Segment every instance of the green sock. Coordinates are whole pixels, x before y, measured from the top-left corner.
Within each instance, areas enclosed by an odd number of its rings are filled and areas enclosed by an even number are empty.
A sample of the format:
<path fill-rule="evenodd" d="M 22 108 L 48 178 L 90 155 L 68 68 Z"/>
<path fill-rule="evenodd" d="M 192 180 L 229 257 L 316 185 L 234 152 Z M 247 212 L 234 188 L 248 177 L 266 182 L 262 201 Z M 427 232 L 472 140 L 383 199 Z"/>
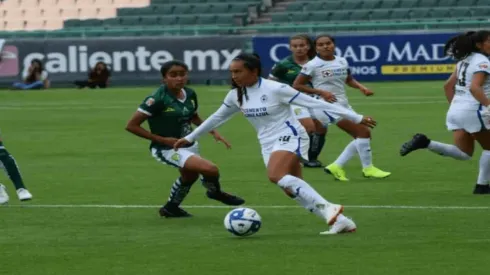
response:
<path fill-rule="evenodd" d="M 3 166 L 14 185 L 16 189 L 25 188 L 21 175 L 15 160 L 4 147 L 2 142 L 0 142 L 0 166 Z"/>

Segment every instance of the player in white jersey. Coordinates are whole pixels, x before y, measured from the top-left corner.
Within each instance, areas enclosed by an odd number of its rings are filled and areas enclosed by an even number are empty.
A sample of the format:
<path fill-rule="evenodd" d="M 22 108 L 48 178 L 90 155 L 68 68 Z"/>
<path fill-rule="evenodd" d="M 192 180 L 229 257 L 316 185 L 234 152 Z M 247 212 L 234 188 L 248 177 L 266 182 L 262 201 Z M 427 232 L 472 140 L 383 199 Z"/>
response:
<path fill-rule="evenodd" d="M 302 34 L 291 36 L 289 42 L 289 48 L 292 54 L 275 64 L 270 73 L 269 78 L 292 86 L 297 76 L 301 72 L 302 66 L 315 57 L 316 53 L 312 39 L 308 35 Z M 310 147 L 308 153 L 308 161 L 303 163 L 304 167 L 317 168 L 324 167 L 318 159 L 324 145 L 327 132 L 326 126 L 312 116 L 308 108 L 293 105 L 292 107 L 296 117 L 306 130 L 308 132 L 310 139 Z"/>
<path fill-rule="evenodd" d="M 351 120 L 355 123 L 361 123 L 370 127 L 374 127 L 376 123 L 370 118 L 352 112 L 347 109 L 308 96 L 284 84 L 274 81 L 260 78 L 261 70 L 260 60 L 249 54 L 240 54 L 231 62 L 230 69 L 235 88 L 228 93 L 222 106 L 191 133 L 175 143 L 174 148 L 177 149 L 194 141 L 207 132 L 218 127 L 224 123 L 236 113 L 241 111 L 257 131 L 258 138 L 261 146 L 263 159 L 267 168 L 269 180 L 278 185 L 290 196 L 307 209 L 326 221 L 332 227 L 321 234 L 332 234 L 355 231 L 356 225 L 352 220 L 342 215 L 343 207 L 327 201 L 302 179 L 302 173 L 300 159 L 306 158 L 309 145 L 309 138 L 304 128 L 294 116 L 290 105 L 294 104 L 305 107 L 312 107 L 323 110 L 337 116 L 341 116 Z"/>
<path fill-rule="evenodd" d="M 490 53 L 490 31 L 479 31 L 477 32 L 469 32 L 449 40 L 445 48 L 446 53 L 458 60 L 455 72 L 449 78 L 444 88 L 450 105 L 446 118 L 447 129 L 453 132 L 454 141 L 455 145 L 447 144 L 431 140 L 423 134 L 417 134 L 409 141 L 402 145 L 400 154 L 404 156 L 415 150 L 426 148 L 439 155 L 451 157 L 458 160 L 470 160 L 474 152 L 474 139 L 476 139 L 483 149 L 479 166 L 479 174 L 473 194 L 490 194 L 490 113 L 489 109 L 490 99 L 490 62 L 488 57 Z"/>
<path fill-rule="evenodd" d="M 367 96 L 373 95 L 373 92 L 355 80 L 350 73 L 348 61 L 341 57 L 335 56 L 335 42 L 334 38 L 328 35 L 321 35 L 316 38 L 315 43 L 317 57 L 316 57 L 303 66 L 301 73 L 296 79 L 293 85 L 294 88 L 306 93 L 317 95 L 325 100 L 348 109 L 355 112 L 349 104 L 345 88 L 345 84 L 358 89 Z M 358 152 L 363 168 L 362 172 L 365 177 L 376 178 L 387 178 L 392 173 L 383 171 L 375 167 L 372 163 L 372 156 L 370 143 L 371 135 L 369 128 L 362 125 L 356 124 L 348 120 L 326 114 L 320 109 L 316 110 L 312 109 L 314 116 L 325 124 L 335 124 L 355 139 L 346 146 L 346 147 L 337 159 L 331 164 L 325 167 L 325 172 L 332 175 L 337 180 L 344 181 L 348 181 L 345 171 L 342 167 Z M 310 81 L 313 87 L 307 85 Z"/>

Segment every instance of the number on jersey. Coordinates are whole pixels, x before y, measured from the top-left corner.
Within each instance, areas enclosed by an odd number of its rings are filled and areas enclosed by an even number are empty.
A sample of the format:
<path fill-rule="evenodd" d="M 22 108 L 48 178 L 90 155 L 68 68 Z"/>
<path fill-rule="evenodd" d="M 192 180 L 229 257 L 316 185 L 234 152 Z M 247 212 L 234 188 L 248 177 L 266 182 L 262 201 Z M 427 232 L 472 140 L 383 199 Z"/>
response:
<path fill-rule="evenodd" d="M 459 74 L 458 77 L 458 86 L 466 86 L 466 73 L 470 63 L 464 62 L 463 61 L 458 69 Z"/>

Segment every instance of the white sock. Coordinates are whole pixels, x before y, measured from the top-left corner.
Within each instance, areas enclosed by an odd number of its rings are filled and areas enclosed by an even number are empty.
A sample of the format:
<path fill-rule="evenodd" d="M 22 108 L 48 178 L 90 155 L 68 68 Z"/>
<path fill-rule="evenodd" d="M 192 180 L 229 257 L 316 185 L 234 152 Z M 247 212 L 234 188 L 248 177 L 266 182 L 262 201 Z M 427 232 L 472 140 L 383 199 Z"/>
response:
<path fill-rule="evenodd" d="M 342 167 L 357 153 L 356 142 L 356 140 L 353 140 L 347 145 L 343 151 L 335 161 L 334 163 L 339 166 Z"/>
<path fill-rule="evenodd" d="M 489 183 L 490 179 L 490 151 L 486 150 L 485 149 L 482 153 L 479 163 L 479 172 L 477 184 L 481 185 L 485 185 Z"/>
<path fill-rule="evenodd" d="M 278 181 L 278 185 L 282 188 L 288 190 L 288 193 L 292 194 L 297 197 L 294 199 L 309 211 L 324 219 L 326 218 L 321 210 L 330 203 L 326 200 L 319 194 L 306 182 L 298 178 L 291 175 L 287 175 Z M 324 207 L 317 207 L 317 205 L 321 205 Z"/>
<path fill-rule="evenodd" d="M 372 154 L 370 144 L 370 138 L 357 138 L 356 141 L 356 146 L 363 168 L 371 167 L 372 163 Z"/>
<path fill-rule="evenodd" d="M 435 141 L 431 141 L 428 147 L 429 150 L 439 155 L 451 157 L 458 160 L 468 160 L 472 158 L 464 152 L 462 151 L 456 146 Z"/>

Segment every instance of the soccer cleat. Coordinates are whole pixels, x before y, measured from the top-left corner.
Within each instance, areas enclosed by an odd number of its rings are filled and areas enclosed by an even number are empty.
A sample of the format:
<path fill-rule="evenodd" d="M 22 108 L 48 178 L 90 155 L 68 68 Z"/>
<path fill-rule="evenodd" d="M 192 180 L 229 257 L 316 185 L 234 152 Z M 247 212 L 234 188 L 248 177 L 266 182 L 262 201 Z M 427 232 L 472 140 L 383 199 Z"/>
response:
<path fill-rule="evenodd" d="M 304 167 L 309 168 L 318 168 L 322 167 L 322 163 L 318 160 L 313 160 L 311 161 L 305 161 L 303 164 Z"/>
<path fill-rule="evenodd" d="M 178 218 L 191 217 L 193 216 L 181 208 L 177 206 L 174 206 L 166 205 L 162 207 L 161 207 L 159 211 L 159 213 L 161 217 L 170 218 Z"/>
<path fill-rule="evenodd" d="M 340 166 L 334 163 L 332 163 L 324 168 L 324 171 L 328 174 L 332 175 L 335 179 L 335 180 L 344 181 L 349 181 L 349 180 L 346 176 L 345 170 Z"/>
<path fill-rule="evenodd" d="M 343 211 L 343 206 L 337 204 L 329 203 L 326 205 L 319 205 L 315 206 L 318 208 L 322 208 L 323 214 L 328 225 L 332 225 L 336 222 L 337 218 Z"/>
<path fill-rule="evenodd" d="M 6 191 L 6 187 L 2 184 L 0 184 L 0 205 L 8 203 L 9 199 L 9 197 Z"/>
<path fill-rule="evenodd" d="M 352 219 L 343 216 L 339 216 L 337 220 L 328 231 L 321 232 L 320 235 L 330 235 L 346 233 L 351 233 L 355 232 L 357 228 L 356 225 Z"/>
<path fill-rule="evenodd" d="M 32 195 L 27 189 L 23 188 L 19 188 L 18 190 L 17 188 L 17 194 L 20 201 L 27 201 L 31 200 L 33 196 Z"/>
<path fill-rule="evenodd" d="M 383 171 L 373 166 L 369 166 L 369 167 L 363 169 L 362 172 L 363 172 L 363 176 L 367 178 L 385 178 L 391 175 L 391 172 L 389 172 Z"/>
<path fill-rule="evenodd" d="M 490 194 L 490 185 L 488 184 L 484 185 L 476 184 L 474 189 L 473 194 Z"/>
<path fill-rule="evenodd" d="M 207 191 L 206 195 L 207 195 L 208 198 L 216 200 L 221 202 L 224 204 L 233 206 L 237 206 L 241 205 L 245 203 L 245 200 L 237 196 L 232 195 L 224 192 L 217 192 Z"/>
<path fill-rule="evenodd" d="M 430 139 L 426 136 L 423 134 L 415 134 L 411 140 L 403 144 L 400 150 L 400 154 L 401 156 L 405 156 L 413 151 L 420 149 L 423 149 L 428 147 L 430 143 Z"/>

